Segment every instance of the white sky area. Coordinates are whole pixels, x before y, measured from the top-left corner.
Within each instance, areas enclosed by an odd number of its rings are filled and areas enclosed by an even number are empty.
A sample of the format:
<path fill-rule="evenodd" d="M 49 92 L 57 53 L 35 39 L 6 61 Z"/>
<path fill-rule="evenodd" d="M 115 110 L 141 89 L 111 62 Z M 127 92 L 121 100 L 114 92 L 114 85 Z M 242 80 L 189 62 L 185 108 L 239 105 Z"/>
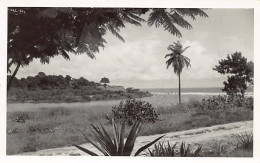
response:
<path fill-rule="evenodd" d="M 145 23 L 140 27 L 132 25 L 126 25 L 126 28 L 122 29 L 120 33 L 126 41 L 124 43 L 108 32 L 105 37 L 107 43 L 105 49 L 100 49 L 100 53 L 96 53 L 96 59 L 93 60 L 86 55 L 77 55 L 71 54 L 69 62 L 60 56 L 51 59 L 50 64 L 42 65 L 38 60 L 34 60 L 30 65 L 19 70 L 16 77 L 19 78 L 36 75 L 40 72 L 45 72 L 46 75 L 69 75 L 75 78 L 83 77 L 91 81 L 99 82 L 102 77 L 108 77 L 111 85 L 120 85 L 125 87 L 148 88 L 178 88 L 178 77 L 173 72 L 173 68 L 166 69 L 166 63 L 165 55 L 169 53 L 166 47 L 179 39 L 184 46 L 191 46 L 185 51 L 184 55 L 191 59 L 191 67 L 182 71 L 181 78 L 181 83 L 183 88 L 194 87 L 222 87 L 226 77 L 212 70 L 220 59 L 226 58 L 227 54 L 231 54 L 237 51 L 242 53 L 249 61 L 253 59 L 254 53 L 253 49 L 254 31 L 254 13 L 253 9 L 207 9 L 208 18 L 202 18 L 198 17 L 195 21 L 188 19 L 193 27 L 192 31 L 178 28 L 182 34 L 182 38 L 175 37 L 162 28 L 148 27 Z"/>

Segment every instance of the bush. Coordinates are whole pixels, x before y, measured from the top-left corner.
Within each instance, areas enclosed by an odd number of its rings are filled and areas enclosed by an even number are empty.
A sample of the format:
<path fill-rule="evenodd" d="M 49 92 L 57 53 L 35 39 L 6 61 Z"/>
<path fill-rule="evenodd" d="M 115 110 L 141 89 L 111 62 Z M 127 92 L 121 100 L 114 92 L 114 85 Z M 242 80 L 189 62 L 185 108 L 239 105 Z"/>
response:
<path fill-rule="evenodd" d="M 128 99 L 130 100 L 122 100 L 118 106 L 114 106 L 112 110 L 112 114 L 107 116 L 107 119 L 111 121 L 113 119 L 115 119 L 115 121 L 119 121 L 123 120 L 127 122 L 128 125 L 132 125 L 135 121 L 139 120 L 143 123 L 153 123 L 159 120 L 158 118 L 158 114 L 155 112 L 155 108 L 151 107 L 153 106 L 147 102 L 140 100 L 132 99 Z"/>
<path fill-rule="evenodd" d="M 32 134 L 33 133 L 39 133 L 44 134 L 52 132 L 54 132 L 54 129 L 47 125 L 37 124 L 35 125 L 29 126 L 29 128 L 28 133 Z"/>
<path fill-rule="evenodd" d="M 83 95 L 82 98 L 86 101 L 91 101 L 91 97 L 87 95 Z"/>
<path fill-rule="evenodd" d="M 253 150 L 253 134 L 251 133 L 247 134 L 249 133 L 244 133 L 246 134 L 236 134 L 235 137 L 237 141 L 237 145 L 236 145 L 238 149 L 249 150 Z"/>
<path fill-rule="evenodd" d="M 254 101 L 253 97 L 248 97 L 250 98 L 246 98 L 245 103 L 246 108 L 253 110 Z"/>
<path fill-rule="evenodd" d="M 149 156 L 156 157 L 198 157 L 202 156 L 202 151 L 201 153 L 202 146 L 200 146 L 195 150 L 193 152 L 190 145 L 188 145 L 187 148 L 185 142 L 182 142 L 179 149 L 176 149 L 177 142 L 172 147 L 169 143 L 169 141 L 167 146 L 162 143 L 158 142 L 160 143 L 157 145 L 155 143 L 154 148 L 152 151 L 148 149 L 149 152 Z"/>
<path fill-rule="evenodd" d="M 237 107 L 241 107 L 243 106 L 252 110 L 253 110 L 253 97 L 245 98 L 245 97 L 241 95 L 223 96 L 219 95 L 217 96 L 213 96 L 206 99 L 202 99 L 202 107 L 204 110 L 207 109 L 211 110 L 222 109 L 233 109 Z"/>

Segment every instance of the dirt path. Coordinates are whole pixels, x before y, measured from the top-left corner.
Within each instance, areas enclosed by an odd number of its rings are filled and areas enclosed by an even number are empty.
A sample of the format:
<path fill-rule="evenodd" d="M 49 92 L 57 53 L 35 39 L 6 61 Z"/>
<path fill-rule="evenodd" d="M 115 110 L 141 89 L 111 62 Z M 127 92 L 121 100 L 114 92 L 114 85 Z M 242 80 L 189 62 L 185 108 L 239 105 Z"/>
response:
<path fill-rule="evenodd" d="M 181 143 L 181 141 L 185 141 L 185 143 L 193 145 L 195 147 L 201 145 L 204 149 L 213 145 L 214 143 L 221 142 L 221 144 L 226 144 L 235 145 L 234 140 L 235 142 L 234 134 L 242 134 L 249 133 L 253 131 L 253 121 L 245 121 L 243 122 L 238 122 L 221 125 L 217 125 L 215 126 L 195 129 L 177 132 L 167 133 L 161 141 L 167 142 L 168 140 L 172 144 L 177 143 L 175 142 Z M 61 155 L 67 156 L 72 155 L 88 155 L 83 152 L 72 146 L 68 147 L 58 148 L 41 150 L 34 152 L 22 153 L 17 155 L 36 155 L 40 156 Z M 142 146 L 164 134 L 157 134 L 159 135 L 145 136 L 141 136 L 137 138 L 134 149 L 133 153 Z M 87 143 L 82 145 L 80 145 L 96 153 L 101 153 L 94 148 L 91 144 Z M 145 154 L 145 152 L 142 153 Z"/>

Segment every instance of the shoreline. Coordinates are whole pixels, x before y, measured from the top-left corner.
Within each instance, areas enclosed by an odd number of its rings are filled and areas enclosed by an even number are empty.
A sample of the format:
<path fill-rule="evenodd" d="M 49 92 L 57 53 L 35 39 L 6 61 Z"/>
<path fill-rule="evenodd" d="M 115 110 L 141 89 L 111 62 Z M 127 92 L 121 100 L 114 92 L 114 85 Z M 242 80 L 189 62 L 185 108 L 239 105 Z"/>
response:
<path fill-rule="evenodd" d="M 11 101 L 7 101 L 7 105 L 10 104 L 66 104 L 79 103 L 83 103 L 100 102 L 114 101 L 121 100 L 125 100 L 129 98 L 127 98 L 121 97 L 123 98 L 110 98 L 98 100 L 87 100 L 73 101 L 69 102 L 65 100 L 61 101 L 36 101 L 30 100 L 22 102 L 21 101 L 17 102 Z M 220 95 L 221 96 L 225 96 L 226 94 L 226 93 L 204 92 L 185 92 L 187 93 L 183 93 L 180 95 L 195 96 L 208 96 L 208 97 L 212 96 L 216 96 Z M 151 94 L 144 95 L 141 97 L 135 97 L 133 98 L 140 99 L 155 96 L 178 96 L 178 93 L 168 92 L 167 93 L 161 92 L 148 92 Z M 247 92 L 249 93 L 245 93 L 245 97 L 254 97 L 254 92 Z"/>
<path fill-rule="evenodd" d="M 121 98 L 108 98 L 97 100 L 96 99 L 88 100 L 90 99 L 86 100 L 82 99 L 80 100 L 68 101 L 64 100 L 60 100 L 54 101 L 56 100 L 51 101 L 45 100 L 40 100 L 34 101 L 36 100 L 18 101 L 20 100 L 14 101 L 8 101 L 7 99 L 7 104 L 28 104 L 26 103 L 33 104 L 41 104 L 47 103 L 51 104 L 54 103 L 52 104 L 67 103 L 69 104 L 74 103 L 84 103 L 102 101 L 100 102 L 104 101 L 108 101 L 121 100 L 132 99 L 124 96 L 119 97 Z M 150 97 L 154 95 L 150 93 L 149 94 L 145 94 L 140 97 L 141 96 L 133 94 L 135 97 L 132 98 L 139 98 Z"/>
<path fill-rule="evenodd" d="M 207 95 L 212 96 L 210 95 L 215 96 L 222 95 L 220 96 L 224 95 L 228 95 L 226 93 L 222 92 L 218 93 L 214 92 L 183 92 L 185 93 L 181 93 L 181 95 Z M 178 92 L 149 92 L 153 95 L 178 95 Z M 244 94 L 246 95 L 244 96 L 253 96 L 254 94 L 254 92 L 249 92 Z"/>

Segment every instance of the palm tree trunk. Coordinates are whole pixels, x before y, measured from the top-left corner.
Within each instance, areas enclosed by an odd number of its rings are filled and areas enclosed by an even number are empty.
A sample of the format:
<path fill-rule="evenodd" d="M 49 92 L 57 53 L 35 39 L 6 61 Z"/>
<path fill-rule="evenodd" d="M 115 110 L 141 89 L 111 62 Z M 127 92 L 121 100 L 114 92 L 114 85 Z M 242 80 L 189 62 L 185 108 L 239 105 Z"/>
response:
<path fill-rule="evenodd" d="M 181 104 L 181 85 L 180 76 L 180 72 L 178 76 L 179 76 L 179 104 Z"/>
<path fill-rule="evenodd" d="M 21 64 L 19 61 L 14 72 L 8 82 L 7 87 L 7 94 L 9 92 L 11 85 L 12 82 L 18 71 Z"/>

